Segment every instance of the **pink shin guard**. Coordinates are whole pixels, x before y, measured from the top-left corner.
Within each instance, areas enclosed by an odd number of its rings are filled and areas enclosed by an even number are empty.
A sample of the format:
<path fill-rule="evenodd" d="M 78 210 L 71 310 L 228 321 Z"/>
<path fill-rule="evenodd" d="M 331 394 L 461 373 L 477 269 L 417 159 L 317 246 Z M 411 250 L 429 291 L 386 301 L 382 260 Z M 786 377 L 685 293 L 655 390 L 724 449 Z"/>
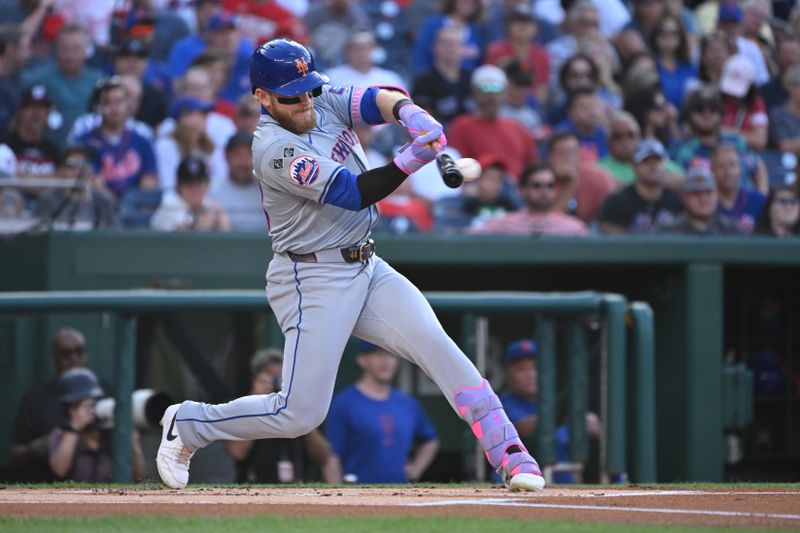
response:
<path fill-rule="evenodd" d="M 488 381 L 484 380 L 478 388 L 464 387 L 458 390 L 455 396 L 455 400 L 459 413 L 470 425 L 472 430 L 484 449 L 489 462 L 503 478 L 507 479 L 519 473 L 541 474 L 539 466 L 522 443 L 514 426 L 509 420 L 498 397 L 493 391 Z M 507 453 L 510 447 L 518 448 Z"/>

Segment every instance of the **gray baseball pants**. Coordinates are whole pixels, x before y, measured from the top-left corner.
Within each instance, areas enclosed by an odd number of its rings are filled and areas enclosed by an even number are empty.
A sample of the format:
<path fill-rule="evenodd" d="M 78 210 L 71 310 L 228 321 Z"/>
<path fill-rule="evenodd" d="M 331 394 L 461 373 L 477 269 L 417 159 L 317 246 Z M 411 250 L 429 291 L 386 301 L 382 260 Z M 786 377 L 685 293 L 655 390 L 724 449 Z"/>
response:
<path fill-rule="evenodd" d="M 285 336 L 282 390 L 276 393 L 241 397 L 228 403 L 215 405 L 190 401 L 183 402 L 177 413 L 176 424 L 184 446 L 196 450 L 218 440 L 245 440 L 269 438 L 292 438 L 306 434 L 324 421 L 333 395 L 335 380 L 341 357 L 351 333 L 418 365 L 439 387 L 455 410 L 454 396 L 459 387 L 479 387 L 483 379 L 472 363 L 445 332 L 426 299 L 414 285 L 375 254 L 367 263 L 296 263 L 277 253 L 270 263 L 267 274 L 267 297 Z"/>

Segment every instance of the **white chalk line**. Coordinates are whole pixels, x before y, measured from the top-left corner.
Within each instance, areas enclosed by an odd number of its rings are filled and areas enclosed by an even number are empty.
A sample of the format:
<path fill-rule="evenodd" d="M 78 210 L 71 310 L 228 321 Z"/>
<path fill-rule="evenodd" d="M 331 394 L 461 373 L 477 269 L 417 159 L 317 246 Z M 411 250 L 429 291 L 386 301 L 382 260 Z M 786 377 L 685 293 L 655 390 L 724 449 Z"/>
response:
<path fill-rule="evenodd" d="M 708 495 L 712 496 L 721 495 L 725 496 L 740 495 L 794 495 L 800 497 L 800 491 L 702 491 L 671 490 L 655 490 L 651 491 L 619 492 L 604 493 L 602 492 L 593 492 L 586 494 L 576 494 L 574 497 L 587 498 L 607 498 L 624 497 L 647 496 L 671 496 L 694 495 Z M 573 497 L 572 495 L 561 494 L 560 497 Z"/>
<path fill-rule="evenodd" d="M 467 505 L 479 505 L 534 508 L 563 509 L 601 511 L 632 512 L 667 514 L 684 514 L 718 516 L 741 517 L 775 519 L 800 520 L 800 515 L 788 514 L 755 513 L 747 512 L 686 509 L 648 508 L 603 506 L 564 504 L 531 503 L 511 501 L 500 499 L 488 499 L 484 500 L 454 500 L 434 502 L 416 502 L 404 504 L 409 507 L 425 507 Z"/>

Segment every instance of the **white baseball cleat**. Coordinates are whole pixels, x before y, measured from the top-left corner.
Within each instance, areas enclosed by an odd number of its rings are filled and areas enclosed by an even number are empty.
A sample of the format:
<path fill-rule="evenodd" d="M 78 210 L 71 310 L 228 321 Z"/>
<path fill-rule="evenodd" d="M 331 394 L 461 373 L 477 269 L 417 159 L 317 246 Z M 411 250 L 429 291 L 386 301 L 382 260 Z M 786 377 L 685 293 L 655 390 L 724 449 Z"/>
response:
<path fill-rule="evenodd" d="M 512 491 L 527 491 L 540 492 L 544 490 L 545 485 L 545 481 L 542 476 L 530 473 L 518 473 L 509 479 L 507 486 Z"/>
<path fill-rule="evenodd" d="M 172 488 L 179 489 L 183 488 L 188 484 L 190 460 L 194 452 L 184 446 L 176 428 L 176 414 L 180 404 L 173 404 L 166 409 L 160 423 L 162 427 L 162 439 L 157 454 L 156 460 L 158 472 L 164 484 Z"/>

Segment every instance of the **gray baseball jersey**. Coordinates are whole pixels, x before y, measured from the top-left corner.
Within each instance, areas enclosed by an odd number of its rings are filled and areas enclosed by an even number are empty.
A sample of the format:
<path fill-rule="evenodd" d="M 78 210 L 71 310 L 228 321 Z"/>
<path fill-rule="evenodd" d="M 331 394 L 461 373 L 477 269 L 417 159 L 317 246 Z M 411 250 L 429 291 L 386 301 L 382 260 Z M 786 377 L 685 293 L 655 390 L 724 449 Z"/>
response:
<path fill-rule="evenodd" d="M 278 253 L 289 251 L 296 253 L 307 253 L 325 249 L 346 247 L 364 240 L 377 220 L 377 209 L 373 206 L 360 211 L 351 211 L 329 204 L 323 204 L 322 200 L 340 171 L 345 168 L 357 175 L 367 170 L 367 158 L 353 129 L 361 120 L 359 114 L 353 110 L 352 102 L 361 90 L 351 87 L 327 87 L 315 101 L 317 127 L 307 133 L 299 135 L 283 129 L 271 115 L 263 115 L 255 135 L 253 146 L 254 169 L 262 190 L 262 203 L 269 222 L 273 250 Z"/>

